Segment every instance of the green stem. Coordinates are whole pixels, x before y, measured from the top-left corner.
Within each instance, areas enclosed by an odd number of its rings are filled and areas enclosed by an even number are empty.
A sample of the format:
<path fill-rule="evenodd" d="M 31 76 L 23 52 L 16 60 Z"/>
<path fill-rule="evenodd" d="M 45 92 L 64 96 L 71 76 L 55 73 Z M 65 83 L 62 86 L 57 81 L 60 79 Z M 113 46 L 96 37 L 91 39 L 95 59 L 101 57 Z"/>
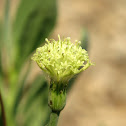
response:
<path fill-rule="evenodd" d="M 60 112 L 59 113 L 55 112 L 51 112 L 49 124 L 46 126 L 57 126 L 58 121 Z"/>
<path fill-rule="evenodd" d="M 52 111 L 50 116 L 50 120 L 47 126 L 57 126 L 58 120 L 60 113 L 63 109 L 65 107 L 66 101 L 66 84 L 58 82 L 52 81 L 50 83 L 49 91 L 48 104 Z"/>

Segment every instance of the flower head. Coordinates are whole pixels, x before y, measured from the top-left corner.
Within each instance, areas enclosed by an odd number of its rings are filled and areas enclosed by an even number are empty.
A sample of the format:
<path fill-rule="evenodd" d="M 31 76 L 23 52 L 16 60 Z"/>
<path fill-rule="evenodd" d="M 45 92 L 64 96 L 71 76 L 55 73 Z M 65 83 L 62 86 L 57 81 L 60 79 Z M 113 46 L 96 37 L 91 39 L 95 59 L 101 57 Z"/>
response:
<path fill-rule="evenodd" d="M 70 37 L 68 37 L 63 40 L 61 40 L 59 34 L 58 36 L 59 40 L 57 41 L 56 41 L 53 39 L 48 40 L 47 38 L 45 39 L 47 43 L 44 46 L 37 48 L 36 52 L 33 56 L 32 58 L 44 72 L 48 74 L 51 79 L 58 82 L 62 82 L 70 80 L 73 76 L 81 72 L 82 71 L 86 70 L 92 64 L 89 59 L 89 57 L 87 51 L 80 46 L 81 42 L 76 40 L 74 45 L 70 40 Z"/>

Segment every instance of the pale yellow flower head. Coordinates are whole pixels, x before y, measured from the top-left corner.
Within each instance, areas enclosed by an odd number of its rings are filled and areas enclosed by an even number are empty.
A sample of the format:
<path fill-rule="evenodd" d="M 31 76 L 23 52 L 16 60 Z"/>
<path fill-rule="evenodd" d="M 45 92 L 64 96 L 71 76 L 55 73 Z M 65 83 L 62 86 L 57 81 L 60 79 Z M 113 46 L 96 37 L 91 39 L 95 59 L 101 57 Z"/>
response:
<path fill-rule="evenodd" d="M 48 74 L 51 79 L 58 82 L 64 82 L 68 81 L 75 75 L 81 72 L 82 71 L 86 70 L 89 66 L 94 65 L 90 62 L 89 57 L 87 51 L 80 46 L 81 42 L 76 40 L 74 45 L 70 40 L 70 37 L 68 37 L 63 40 L 61 40 L 59 34 L 58 36 L 59 40 L 57 41 L 56 41 L 53 39 L 48 40 L 47 38 L 45 39 L 47 43 L 44 46 L 37 48 L 36 52 L 33 56 L 32 58 L 44 72 Z"/>

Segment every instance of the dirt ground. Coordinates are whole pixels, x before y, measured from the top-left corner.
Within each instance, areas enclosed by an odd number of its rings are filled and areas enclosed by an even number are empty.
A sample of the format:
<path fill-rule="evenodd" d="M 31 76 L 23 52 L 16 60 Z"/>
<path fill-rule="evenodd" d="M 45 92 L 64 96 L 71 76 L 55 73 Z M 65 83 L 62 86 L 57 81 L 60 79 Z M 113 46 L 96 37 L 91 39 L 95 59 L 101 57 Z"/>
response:
<path fill-rule="evenodd" d="M 80 39 L 82 29 L 85 28 L 88 30 L 90 43 L 89 52 L 90 58 L 96 65 L 91 67 L 86 71 L 81 74 L 81 75 L 75 83 L 69 95 L 68 96 L 67 103 L 65 108 L 62 112 L 60 117 L 59 126 L 126 126 L 126 47 L 126 0 L 58 0 L 58 17 L 57 24 L 52 36 L 57 39 L 57 34 L 67 37 L 68 36 L 73 39 L 71 40 Z M 13 16 L 16 6 L 17 5 L 13 4 L 12 15 Z M 4 0 L 0 0 L 1 3 Z M 2 8 L 2 3 L 0 5 Z M 2 11 L 0 15 L 1 16 Z"/>
<path fill-rule="evenodd" d="M 125 26 L 126 18 L 126 0 L 115 0 L 117 1 L 111 0 L 59 0 L 59 14 L 58 23 L 54 33 L 56 36 L 59 32 L 62 36 L 70 36 L 74 40 L 79 39 L 81 34 L 82 28 L 86 28 L 89 33 L 90 42 L 89 53 L 92 61 L 96 63 L 95 67 L 90 67 L 87 71 L 83 72 L 79 78 L 76 82 L 71 92 L 68 97 L 67 104 L 64 110 L 61 114 L 59 126 L 126 126 L 126 65 L 126 24 Z"/>

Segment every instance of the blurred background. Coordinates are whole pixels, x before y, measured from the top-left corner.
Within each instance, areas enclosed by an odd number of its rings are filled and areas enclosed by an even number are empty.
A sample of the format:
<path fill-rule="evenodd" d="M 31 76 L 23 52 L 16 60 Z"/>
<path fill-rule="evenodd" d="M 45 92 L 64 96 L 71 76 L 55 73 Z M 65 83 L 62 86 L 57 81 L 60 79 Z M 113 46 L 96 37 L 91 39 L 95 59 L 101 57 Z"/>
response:
<path fill-rule="evenodd" d="M 34 1 L 26 0 L 0 0 L 0 73 L 0 86 L 2 95 L 6 118 L 8 126 L 43 126 L 48 122 L 50 110 L 47 106 L 48 90 L 47 83 L 43 76 L 41 71 L 35 63 L 30 60 L 32 54 L 38 46 L 43 45 L 45 37 L 57 39 L 57 35 L 59 34 L 63 37 L 71 37 L 71 41 L 78 40 L 82 40 L 84 47 L 88 51 L 91 61 L 97 65 L 91 67 L 87 70 L 76 77 L 71 83 L 72 87 L 69 91 L 66 106 L 60 115 L 59 126 L 126 126 L 126 48 L 126 1 L 124 0 L 51 0 L 38 0 Z M 4 126 L 2 111 L 3 111 L 1 106 L 0 126 Z"/>

